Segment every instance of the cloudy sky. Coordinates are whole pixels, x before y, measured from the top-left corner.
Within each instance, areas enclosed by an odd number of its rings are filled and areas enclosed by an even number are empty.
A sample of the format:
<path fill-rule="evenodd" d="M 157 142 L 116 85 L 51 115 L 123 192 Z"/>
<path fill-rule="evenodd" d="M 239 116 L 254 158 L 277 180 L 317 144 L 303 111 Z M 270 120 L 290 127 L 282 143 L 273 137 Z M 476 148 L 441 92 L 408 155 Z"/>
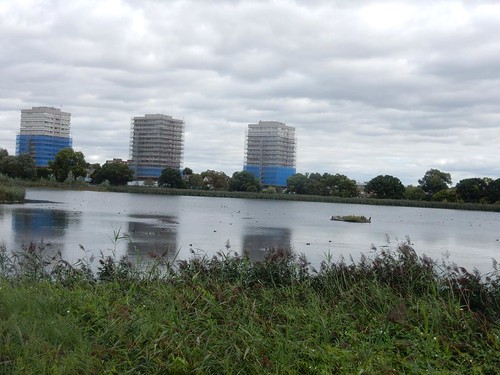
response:
<path fill-rule="evenodd" d="M 184 165 L 199 173 L 208 169 L 223 171 L 229 175 L 242 169 L 244 157 L 244 139 L 247 126 L 260 120 L 277 120 L 297 128 L 297 172 L 341 173 L 362 183 L 380 174 L 394 175 L 407 184 L 417 184 L 428 169 L 435 168 L 451 174 L 454 184 L 463 178 L 478 177 L 500 178 L 500 5 L 497 1 L 450 1 L 428 0 L 388 1 L 311 0 L 275 1 L 47 0 L 3 0 L 0 4 L 0 146 L 15 154 L 15 137 L 19 130 L 20 110 L 34 106 L 54 106 L 70 112 L 74 149 L 83 152 L 88 161 L 101 163 L 110 158 L 129 158 L 130 118 L 148 113 L 164 113 L 186 122 Z"/>

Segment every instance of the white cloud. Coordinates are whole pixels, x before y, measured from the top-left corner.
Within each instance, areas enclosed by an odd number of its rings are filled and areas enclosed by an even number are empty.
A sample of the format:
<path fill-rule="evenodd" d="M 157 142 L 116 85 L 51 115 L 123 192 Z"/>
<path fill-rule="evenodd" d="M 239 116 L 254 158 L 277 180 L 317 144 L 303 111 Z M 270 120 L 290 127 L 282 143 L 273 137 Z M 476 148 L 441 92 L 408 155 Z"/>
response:
<path fill-rule="evenodd" d="M 72 113 L 73 144 L 92 162 L 103 162 L 107 159 L 128 157 L 130 118 L 147 113 L 164 113 L 186 120 L 184 164 L 199 172 L 210 168 L 231 173 L 242 168 L 246 125 L 261 120 L 279 120 L 296 127 L 298 140 L 297 167 L 300 172 L 342 173 L 362 182 L 381 174 L 391 174 L 412 185 L 432 167 L 452 174 L 454 182 L 467 177 L 500 177 L 500 159 L 498 155 L 500 108 L 500 43 L 496 37 L 500 32 L 500 5 L 493 1 L 464 2 L 460 1 L 298 1 L 128 1 L 124 0 L 86 1 L 35 0 L 25 1 L 5 0 L 0 5 L 0 80 L 0 145 L 13 154 L 21 109 L 39 105 L 57 106 Z"/>

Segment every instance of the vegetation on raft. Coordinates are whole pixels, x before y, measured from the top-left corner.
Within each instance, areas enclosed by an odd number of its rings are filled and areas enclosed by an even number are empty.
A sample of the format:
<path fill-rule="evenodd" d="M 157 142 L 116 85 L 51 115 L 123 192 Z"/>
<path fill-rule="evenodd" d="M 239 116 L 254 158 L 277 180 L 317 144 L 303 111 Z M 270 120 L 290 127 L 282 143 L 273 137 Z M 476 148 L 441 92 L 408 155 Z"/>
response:
<path fill-rule="evenodd" d="M 271 249 L 263 262 L 252 262 L 229 251 L 211 258 L 201 255 L 186 261 L 176 261 L 171 254 L 158 255 L 139 263 L 102 256 L 94 267 L 92 259 L 83 259 L 72 265 L 65 261 L 48 246 L 31 244 L 18 251 L 10 251 L 0 246 L 0 373 L 143 373 L 152 374 L 175 373 L 243 373 L 358 374 L 362 373 L 395 374 L 407 373 L 496 374 L 500 365 L 500 272 L 495 261 L 491 273 L 483 276 L 452 264 L 437 263 L 426 257 L 417 256 L 408 241 L 394 249 L 378 250 L 358 262 L 334 261 L 327 254 L 319 269 L 312 268 L 303 256 L 298 256 L 288 249 Z"/>
<path fill-rule="evenodd" d="M 346 215 L 344 216 L 331 216 L 331 220 L 334 221 L 340 221 L 356 223 L 371 223 L 371 217 L 367 218 L 365 216 L 355 215 Z"/>

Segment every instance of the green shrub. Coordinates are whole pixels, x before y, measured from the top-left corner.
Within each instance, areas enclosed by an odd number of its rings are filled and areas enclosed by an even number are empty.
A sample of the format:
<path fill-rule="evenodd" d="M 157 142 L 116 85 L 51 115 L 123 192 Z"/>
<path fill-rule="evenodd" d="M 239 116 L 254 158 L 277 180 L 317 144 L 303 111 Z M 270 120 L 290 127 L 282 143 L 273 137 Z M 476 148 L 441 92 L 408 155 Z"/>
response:
<path fill-rule="evenodd" d="M 3 185 L 4 184 L 0 184 L 0 203 L 9 203 L 24 202 L 26 192 L 24 188 L 20 187 Z"/>

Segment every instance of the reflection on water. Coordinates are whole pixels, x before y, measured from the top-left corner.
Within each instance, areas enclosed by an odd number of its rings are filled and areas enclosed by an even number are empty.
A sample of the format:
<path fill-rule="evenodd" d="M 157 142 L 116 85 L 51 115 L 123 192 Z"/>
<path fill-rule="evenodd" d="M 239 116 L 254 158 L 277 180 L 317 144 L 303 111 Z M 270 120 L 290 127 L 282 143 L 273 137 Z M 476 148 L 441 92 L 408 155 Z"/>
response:
<path fill-rule="evenodd" d="M 69 214 L 67 211 L 33 208 L 20 208 L 12 211 L 12 228 L 15 234 L 15 237 L 18 242 L 35 241 L 45 238 L 49 238 L 54 239 L 58 237 L 63 237 L 66 229 L 71 221 L 73 223 L 77 222 L 80 214 L 79 212 Z"/>
<path fill-rule="evenodd" d="M 23 207 L 12 211 L 12 228 L 14 235 L 14 242 L 20 246 L 27 246 L 31 243 L 39 244 L 43 243 L 46 248 L 50 248 L 54 254 L 58 251 L 62 251 L 64 244 L 64 239 L 65 231 L 70 224 L 78 223 L 80 213 L 71 213 L 71 215 L 66 211 L 58 210 L 34 208 Z"/>
<path fill-rule="evenodd" d="M 177 218 L 173 216 L 151 215 L 142 215 L 137 214 L 129 216 L 127 236 L 129 240 L 127 246 L 127 255 L 132 258 L 143 258 L 156 255 L 167 256 L 169 259 L 173 257 L 177 248 Z"/>
<path fill-rule="evenodd" d="M 476 267 L 482 271 L 491 271 L 491 258 L 500 259 L 500 213 L 494 213 L 398 207 L 371 206 L 309 202 L 263 201 L 258 200 L 86 192 L 28 189 L 27 197 L 30 201 L 23 205 L 0 205 L 0 243 L 4 243 L 8 249 L 19 249 L 23 243 L 45 241 L 57 246 L 66 260 L 73 262 L 88 254 L 99 257 L 102 253 L 146 259 L 152 253 L 160 255 L 166 253 L 171 260 L 178 251 L 177 259 L 189 259 L 192 255 L 190 250 L 204 250 L 209 257 L 224 248 L 224 244 L 238 252 L 245 253 L 253 260 L 263 259 L 267 247 L 291 247 L 296 253 L 304 253 L 313 266 L 317 266 L 328 253 L 335 259 L 352 257 L 356 260 L 361 253 L 368 254 L 371 244 L 380 247 L 390 239 L 393 245 L 409 236 L 418 254 L 425 254 L 439 260 L 444 252 L 450 253 L 450 260 L 468 268 Z M 354 215 L 372 216 L 372 223 L 361 225 L 328 220 L 333 215 Z M 124 238 L 116 242 L 116 233 Z M 80 245 L 87 250 L 83 254 Z"/>
<path fill-rule="evenodd" d="M 288 228 L 260 227 L 247 227 L 245 230 L 242 243 L 243 243 L 243 252 L 252 260 L 259 261 L 263 260 L 266 254 L 266 250 L 273 248 L 289 248 L 291 245 L 291 230 Z"/>

